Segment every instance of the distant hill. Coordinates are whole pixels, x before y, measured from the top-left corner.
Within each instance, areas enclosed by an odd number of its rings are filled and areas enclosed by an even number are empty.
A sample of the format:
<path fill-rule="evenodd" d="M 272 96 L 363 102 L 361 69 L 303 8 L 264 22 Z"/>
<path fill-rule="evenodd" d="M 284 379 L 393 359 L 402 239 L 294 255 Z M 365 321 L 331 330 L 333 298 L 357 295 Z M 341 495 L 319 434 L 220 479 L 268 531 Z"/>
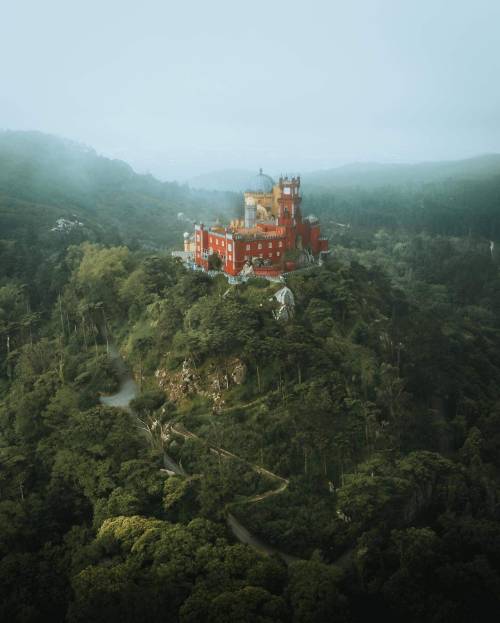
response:
<path fill-rule="evenodd" d="M 327 170 L 303 174 L 304 189 L 325 190 L 330 190 L 335 188 L 353 186 L 368 188 L 387 186 L 416 185 L 453 179 L 477 179 L 500 175 L 500 154 L 490 154 L 467 159 L 454 161 L 426 162 L 411 164 L 396 164 L 356 163 Z"/>
<path fill-rule="evenodd" d="M 161 182 L 150 175 L 139 175 L 126 163 L 100 156 L 92 149 L 68 140 L 37 132 L 0 132 L 0 238 L 15 238 L 28 229 L 48 234 L 61 218 L 82 223 L 89 239 L 134 242 L 147 246 L 168 247 L 179 244 L 182 232 L 190 227 L 190 220 L 212 220 L 217 215 L 235 214 L 237 198 L 229 194 L 194 190 L 176 183 Z M 185 218 L 178 218 L 178 213 L 183 213 Z"/>
<path fill-rule="evenodd" d="M 387 186 L 418 185 L 451 179 L 478 179 L 500 174 L 500 154 L 489 154 L 468 159 L 452 161 L 424 162 L 413 164 L 354 163 L 330 169 L 303 173 L 301 177 L 304 190 L 327 191 L 339 188 L 351 187 L 372 188 Z M 211 190 L 242 192 L 251 178 L 255 175 L 255 171 L 236 169 L 226 169 L 198 176 L 188 181 L 191 188 L 203 188 Z"/>

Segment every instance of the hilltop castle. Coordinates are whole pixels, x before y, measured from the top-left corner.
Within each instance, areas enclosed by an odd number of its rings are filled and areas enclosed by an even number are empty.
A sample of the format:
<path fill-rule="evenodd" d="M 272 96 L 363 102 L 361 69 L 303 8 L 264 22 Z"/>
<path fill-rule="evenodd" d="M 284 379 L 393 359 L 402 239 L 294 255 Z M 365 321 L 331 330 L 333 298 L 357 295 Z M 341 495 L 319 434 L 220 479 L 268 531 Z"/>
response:
<path fill-rule="evenodd" d="M 250 182 L 244 194 L 245 211 L 243 220 L 234 220 L 226 227 L 217 225 L 206 228 L 203 224 L 195 225 L 194 235 L 185 234 L 184 251 L 190 254 L 195 264 L 206 270 L 217 266 L 228 275 L 251 275 L 275 277 L 293 270 L 299 266 L 314 262 L 323 253 L 328 252 L 328 240 L 321 235 L 319 221 L 313 215 L 303 218 L 301 212 L 300 177 L 280 177 L 277 185 L 270 176 L 263 174 L 262 169 Z"/>

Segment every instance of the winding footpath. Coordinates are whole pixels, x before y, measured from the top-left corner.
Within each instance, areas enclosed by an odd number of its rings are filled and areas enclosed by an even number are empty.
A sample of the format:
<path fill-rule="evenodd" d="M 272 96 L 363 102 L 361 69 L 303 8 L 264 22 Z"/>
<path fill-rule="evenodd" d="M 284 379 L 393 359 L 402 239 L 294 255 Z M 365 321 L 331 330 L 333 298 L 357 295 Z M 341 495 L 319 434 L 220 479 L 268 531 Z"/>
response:
<path fill-rule="evenodd" d="M 209 446 L 211 452 L 228 459 L 237 459 L 243 462 L 257 473 L 279 482 L 279 486 L 275 489 L 271 489 L 263 493 L 246 498 L 246 503 L 255 503 L 284 492 L 288 486 L 289 482 L 288 480 L 256 464 L 252 464 L 231 452 L 219 447 L 208 444 L 201 438 L 195 434 L 185 429 L 180 425 L 174 425 L 170 427 L 170 432 L 185 439 L 194 439 Z M 246 529 L 226 507 L 226 522 L 234 536 L 242 543 L 250 546 L 257 551 L 269 555 L 277 555 L 283 559 L 287 565 L 295 561 L 301 560 L 300 558 L 284 552 L 265 543 Z"/>
<path fill-rule="evenodd" d="M 278 487 L 257 495 L 247 498 L 246 502 L 255 503 L 284 492 L 289 484 L 288 480 L 256 464 L 252 464 L 229 451 L 210 444 L 195 434 L 187 430 L 180 424 L 170 426 L 170 433 L 185 439 L 194 439 L 209 446 L 211 452 L 228 459 L 237 459 L 243 462 L 256 472 L 279 483 Z M 130 402 L 138 395 L 138 388 L 136 383 L 127 368 L 116 347 L 110 346 L 110 356 L 115 363 L 120 380 L 120 385 L 116 394 L 99 396 L 101 404 L 124 409 L 131 413 Z M 301 559 L 281 551 L 267 544 L 249 532 L 226 508 L 226 522 L 231 531 L 238 541 L 251 547 L 261 553 L 268 555 L 278 555 L 288 564 Z M 165 471 L 185 477 L 187 474 L 182 466 L 173 461 L 165 452 L 164 461 Z"/>
<path fill-rule="evenodd" d="M 256 464 L 251 463 L 229 451 L 208 443 L 203 439 L 194 433 L 185 429 L 181 424 L 172 424 L 170 428 L 170 433 L 185 439 L 194 439 L 208 446 L 212 452 L 224 458 L 240 460 L 257 473 L 277 482 L 278 486 L 274 489 L 246 498 L 245 503 L 256 503 L 284 492 L 290 484 L 288 480 Z M 130 403 L 138 394 L 138 387 L 115 346 L 111 345 L 108 353 L 115 363 L 120 381 L 119 390 L 114 394 L 107 396 L 100 396 L 100 401 L 103 405 L 125 409 L 133 415 Z M 269 555 L 277 555 L 287 564 L 304 559 L 286 553 L 266 543 L 248 531 L 229 511 L 228 504 L 225 508 L 227 525 L 237 540 L 262 554 Z M 165 451 L 163 456 L 165 471 L 184 477 L 189 476 L 181 465 L 177 464 Z M 351 547 L 332 563 L 341 568 L 348 568 L 352 563 L 355 547 Z"/>

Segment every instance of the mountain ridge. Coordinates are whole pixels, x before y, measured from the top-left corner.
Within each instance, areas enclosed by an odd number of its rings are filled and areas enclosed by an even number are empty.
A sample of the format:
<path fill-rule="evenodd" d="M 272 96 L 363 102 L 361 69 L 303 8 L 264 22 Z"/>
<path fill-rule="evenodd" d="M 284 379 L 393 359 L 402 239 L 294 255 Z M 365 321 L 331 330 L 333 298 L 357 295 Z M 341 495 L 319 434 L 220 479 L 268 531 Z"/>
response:
<path fill-rule="evenodd" d="M 500 174 L 500 154 L 490 153 L 463 159 L 409 163 L 352 162 L 336 167 L 302 173 L 301 177 L 304 189 L 312 191 L 325 190 L 332 190 L 339 187 L 355 186 L 369 188 L 392 185 L 422 184 L 450 179 L 482 178 Z M 246 183 L 257 172 L 243 169 L 221 169 L 191 178 L 187 183 L 193 188 L 201 189 L 240 192 L 244 191 Z"/>

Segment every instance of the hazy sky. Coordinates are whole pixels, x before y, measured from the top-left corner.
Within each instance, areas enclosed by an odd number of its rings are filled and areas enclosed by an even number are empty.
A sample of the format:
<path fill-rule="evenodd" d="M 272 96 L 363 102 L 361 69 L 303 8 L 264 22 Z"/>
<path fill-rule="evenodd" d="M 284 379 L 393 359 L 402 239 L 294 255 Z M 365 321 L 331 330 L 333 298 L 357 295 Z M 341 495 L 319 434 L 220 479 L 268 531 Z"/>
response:
<path fill-rule="evenodd" d="M 150 171 L 164 179 L 180 178 L 219 168 L 259 168 L 275 171 L 324 168 L 351 161 L 409 161 L 460 157 L 500 150 L 500 0 L 250 0 L 141 0 L 0 0 L 0 128 L 36 129 L 61 135 L 92 145 L 102 154 L 125 159 L 140 171 Z"/>

